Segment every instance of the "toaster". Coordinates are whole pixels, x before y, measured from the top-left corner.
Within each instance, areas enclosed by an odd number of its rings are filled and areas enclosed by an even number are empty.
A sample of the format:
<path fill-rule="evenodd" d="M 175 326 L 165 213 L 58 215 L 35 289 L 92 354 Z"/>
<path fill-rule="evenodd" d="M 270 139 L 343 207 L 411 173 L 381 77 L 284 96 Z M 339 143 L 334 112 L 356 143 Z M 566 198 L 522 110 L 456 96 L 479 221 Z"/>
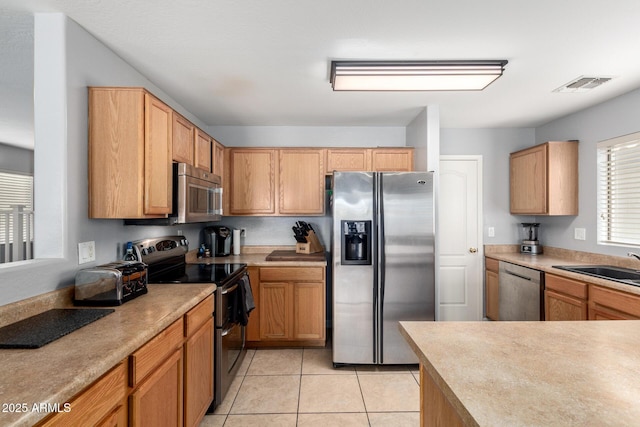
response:
<path fill-rule="evenodd" d="M 76 274 L 75 281 L 74 304 L 79 305 L 102 306 L 116 306 L 147 293 L 147 265 L 141 262 L 114 262 L 92 268 L 80 270 Z"/>

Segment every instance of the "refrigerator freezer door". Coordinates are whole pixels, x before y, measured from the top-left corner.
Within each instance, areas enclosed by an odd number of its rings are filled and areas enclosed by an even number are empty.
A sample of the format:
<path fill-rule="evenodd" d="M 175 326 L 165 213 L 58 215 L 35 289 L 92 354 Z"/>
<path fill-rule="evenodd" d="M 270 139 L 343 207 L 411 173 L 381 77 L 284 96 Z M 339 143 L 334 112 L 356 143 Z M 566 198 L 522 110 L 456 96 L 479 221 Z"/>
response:
<path fill-rule="evenodd" d="M 382 327 L 382 359 L 377 363 L 392 364 L 418 363 L 418 359 L 399 332 L 398 322 L 405 320 L 435 320 L 434 230 L 433 174 L 426 172 L 413 172 L 411 173 L 380 173 L 381 196 L 379 200 L 379 260 L 380 304 L 379 308 Z"/>
<path fill-rule="evenodd" d="M 376 294 L 374 284 L 374 265 L 346 265 L 341 262 L 343 249 L 341 246 L 342 220 L 357 221 L 374 221 L 373 184 L 373 173 L 345 173 L 335 172 L 333 190 L 333 243 L 332 258 L 333 278 L 332 285 L 333 301 L 332 342 L 334 364 L 369 364 L 378 363 L 375 359 L 376 334 L 374 314 Z"/>

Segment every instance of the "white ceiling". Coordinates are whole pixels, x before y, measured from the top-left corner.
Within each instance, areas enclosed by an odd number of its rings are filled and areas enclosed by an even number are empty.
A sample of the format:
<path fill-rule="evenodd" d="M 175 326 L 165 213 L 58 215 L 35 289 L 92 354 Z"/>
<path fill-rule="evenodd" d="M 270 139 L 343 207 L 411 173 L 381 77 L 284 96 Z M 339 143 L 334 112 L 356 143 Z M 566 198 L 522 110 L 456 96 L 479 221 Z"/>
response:
<path fill-rule="evenodd" d="M 68 15 L 208 125 L 405 126 L 425 105 L 440 105 L 441 127 L 534 127 L 640 87 L 640 56 L 637 49 L 640 38 L 640 1 L 550 0 L 527 1 L 499 0 L 189 0 L 0 0 L 0 24 L 5 26 L 7 12 L 61 12 Z M 482 92 L 440 92 L 378 93 L 333 92 L 328 81 L 330 59 L 410 60 L 479 59 L 508 59 L 504 75 Z M 554 93 L 554 89 L 581 76 L 616 76 L 613 80 L 587 93 Z M 2 27 L 0 73 L 7 66 L 6 55 L 18 52 L 10 43 L 24 43 L 29 37 L 8 37 Z M 10 74 L 16 87 L 23 89 L 32 60 L 12 60 L 11 65 L 25 68 Z M 3 86 L 0 103 L 24 104 L 13 95 L 7 100 Z M 24 118 L 11 116 L 10 121 L 25 122 Z M 0 114 L 13 109 L 1 104 Z M 4 128 L 7 119 L 1 117 L 0 124 Z"/>

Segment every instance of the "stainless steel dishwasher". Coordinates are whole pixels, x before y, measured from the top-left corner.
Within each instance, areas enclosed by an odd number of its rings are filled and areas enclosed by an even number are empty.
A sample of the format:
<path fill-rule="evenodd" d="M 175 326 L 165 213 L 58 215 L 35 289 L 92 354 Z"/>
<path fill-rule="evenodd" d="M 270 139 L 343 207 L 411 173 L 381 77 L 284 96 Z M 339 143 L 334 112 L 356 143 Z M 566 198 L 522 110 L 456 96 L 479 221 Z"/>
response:
<path fill-rule="evenodd" d="M 544 320 L 544 273 L 540 271 L 501 261 L 499 263 L 499 319 L 507 321 L 533 321 Z"/>

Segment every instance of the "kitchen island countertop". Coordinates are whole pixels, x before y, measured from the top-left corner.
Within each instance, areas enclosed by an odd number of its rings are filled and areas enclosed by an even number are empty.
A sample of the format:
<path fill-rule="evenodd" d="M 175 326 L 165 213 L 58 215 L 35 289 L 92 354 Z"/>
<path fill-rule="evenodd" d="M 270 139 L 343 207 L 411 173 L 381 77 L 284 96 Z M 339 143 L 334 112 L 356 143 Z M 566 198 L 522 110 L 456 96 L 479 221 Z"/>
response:
<path fill-rule="evenodd" d="M 6 410 L 0 412 L 0 426 L 31 426 L 48 415 L 31 409 L 41 403 L 64 404 L 179 318 L 205 298 L 215 291 L 215 285 L 209 284 L 195 285 L 149 285 L 149 293 L 115 308 L 114 312 L 57 340 L 38 349 L 22 349 L 0 350 L 0 360 L 2 364 L 2 374 L 0 378 L 0 404 L 6 405 Z M 15 412 L 16 404 L 25 405 L 27 412 Z"/>
<path fill-rule="evenodd" d="M 433 379 L 466 426 L 558 426 L 562 425 L 637 426 L 640 416 L 640 321 L 590 321 L 586 322 L 401 322 L 400 329 L 418 356 L 422 367 Z"/>

